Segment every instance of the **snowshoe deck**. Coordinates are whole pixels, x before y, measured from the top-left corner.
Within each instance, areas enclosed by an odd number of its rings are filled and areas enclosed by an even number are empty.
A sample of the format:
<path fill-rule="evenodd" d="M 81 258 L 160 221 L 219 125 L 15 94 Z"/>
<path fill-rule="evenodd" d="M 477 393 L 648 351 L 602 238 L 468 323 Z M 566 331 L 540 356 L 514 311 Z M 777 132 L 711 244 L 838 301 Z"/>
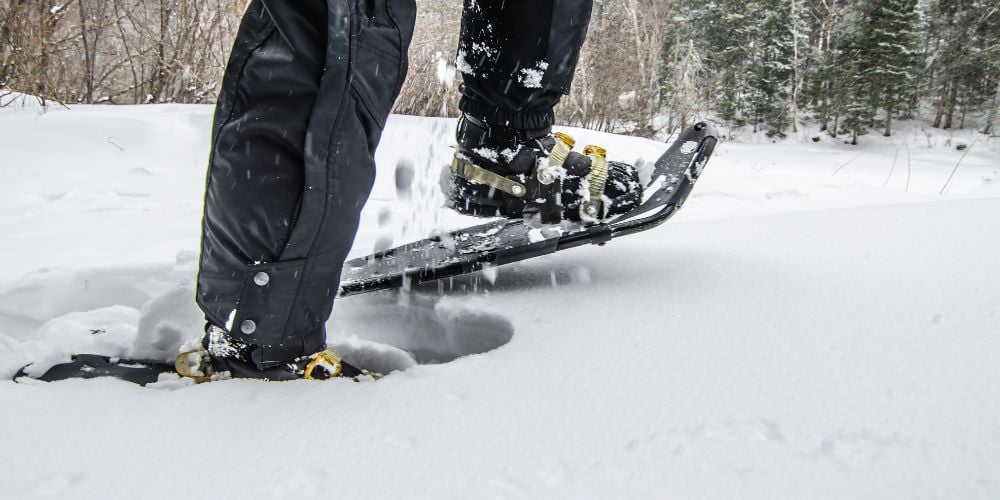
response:
<path fill-rule="evenodd" d="M 26 371 L 30 366 L 21 369 L 14 377 L 14 381 L 25 378 L 49 382 L 74 378 L 87 379 L 102 377 L 111 377 L 124 380 L 144 386 L 148 384 L 157 382 L 161 374 L 165 373 L 176 374 L 174 366 L 163 362 L 144 360 L 129 360 L 90 354 L 80 354 L 73 356 L 70 362 L 53 366 L 42 375 L 37 377 L 30 376 Z"/>
<path fill-rule="evenodd" d="M 716 129 L 705 123 L 699 123 L 683 132 L 655 164 L 650 183 L 646 188 L 646 200 L 633 210 L 610 221 L 590 226 L 580 226 L 569 230 L 543 227 L 533 228 L 523 220 L 502 219 L 432 237 L 368 256 L 351 260 L 345 263 L 340 289 L 341 297 L 394 288 L 462 275 L 489 267 L 511 263 L 587 244 L 604 244 L 615 238 L 648 230 L 665 222 L 683 205 L 713 152 L 717 139 Z"/>

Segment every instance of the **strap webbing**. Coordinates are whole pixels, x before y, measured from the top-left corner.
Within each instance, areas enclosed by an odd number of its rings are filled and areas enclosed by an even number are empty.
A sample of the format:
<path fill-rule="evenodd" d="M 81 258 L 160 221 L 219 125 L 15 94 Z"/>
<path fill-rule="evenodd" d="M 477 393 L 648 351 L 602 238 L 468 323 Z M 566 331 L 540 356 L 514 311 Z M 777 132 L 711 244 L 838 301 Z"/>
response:
<path fill-rule="evenodd" d="M 454 156 L 451 166 L 451 170 L 454 174 L 471 181 L 481 183 L 497 189 L 513 196 L 520 198 L 524 196 L 527 191 L 524 185 L 510 179 L 478 166 L 464 159 Z"/>

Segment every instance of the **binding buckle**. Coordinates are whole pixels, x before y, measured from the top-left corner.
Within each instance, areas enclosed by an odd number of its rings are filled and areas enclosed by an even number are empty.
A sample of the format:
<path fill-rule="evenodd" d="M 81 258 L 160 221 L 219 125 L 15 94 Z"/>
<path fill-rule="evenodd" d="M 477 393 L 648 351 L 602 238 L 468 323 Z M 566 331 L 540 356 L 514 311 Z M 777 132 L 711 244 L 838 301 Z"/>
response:
<path fill-rule="evenodd" d="M 176 371 L 180 376 L 194 380 L 197 384 L 212 381 L 214 373 L 211 369 L 211 363 L 208 351 L 202 349 L 192 351 L 184 352 L 176 356 L 174 366 Z"/>
<path fill-rule="evenodd" d="M 602 197 L 607 183 L 608 175 L 608 166 L 607 153 L 605 149 L 601 147 L 592 145 L 587 145 L 584 150 L 584 155 L 591 160 L 591 171 L 588 177 L 589 188 L 588 199 L 581 203 L 580 210 L 581 220 L 588 222 L 598 222 L 602 217 L 601 211 L 603 203 Z"/>
<path fill-rule="evenodd" d="M 342 372 L 342 358 L 333 348 L 329 348 L 314 355 L 311 361 L 306 365 L 303 376 L 307 380 L 324 380 L 340 376 Z M 322 375 L 316 373 L 319 368 L 323 370 Z"/>

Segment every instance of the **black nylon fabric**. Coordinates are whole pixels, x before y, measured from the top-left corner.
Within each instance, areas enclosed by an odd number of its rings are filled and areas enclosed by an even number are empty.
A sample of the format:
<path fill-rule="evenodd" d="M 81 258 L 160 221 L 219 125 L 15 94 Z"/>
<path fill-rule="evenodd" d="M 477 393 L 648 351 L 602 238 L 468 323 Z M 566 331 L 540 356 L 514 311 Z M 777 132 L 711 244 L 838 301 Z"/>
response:
<path fill-rule="evenodd" d="M 464 0 L 461 34 L 456 62 L 463 77 L 462 94 L 459 109 L 491 124 L 522 129 L 536 129 L 552 126 L 554 122 L 553 108 L 570 89 L 582 45 L 585 40 L 594 0 Z"/>
<path fill-rule="evenodd" d="M 415 15 L 415 0 L 253 0 L 245 14 L 227 68 L 217 106 L 207 180 L 197 300 L 210 322 L 220 327 L 228 326 L 232 340 L 250 346 L 249 359 L 261 371 L 322 350 L 325 340 L 324 324 L 331 312 L 342 267 L 357 230 L 360 212 L 371 190 L 375 175 L 374 154 L 387 116 L 405 77 Z"/>

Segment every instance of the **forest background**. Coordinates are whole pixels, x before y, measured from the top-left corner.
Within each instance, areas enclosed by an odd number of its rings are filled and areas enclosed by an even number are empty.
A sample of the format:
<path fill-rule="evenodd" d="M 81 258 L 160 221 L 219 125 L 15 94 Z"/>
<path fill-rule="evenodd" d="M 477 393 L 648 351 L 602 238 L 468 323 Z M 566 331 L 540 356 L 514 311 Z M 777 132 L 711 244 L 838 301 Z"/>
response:
<path fill-rule="evenodd" d="M 647 137 L 662 136 L 702 118 L 712 119 L 734 130 L 752 131 L 774 139 L 809 128 L 855 143 L 867 132 L 892 135 L 894 120 L 916 119 L 938 128 L 975 128 L 981 133 L 995 135 L 1000 107 L 1000 4 L 983 0 L 720 0 L 692 3 L 673 0 L 595 0 L 591 25 L 572 90 L 557 110 L 561 124 Z M 0 93 L 19 91 L 60 103 L 208 103 L 215 100 L 225 63 L 247 0 L 0 0 Z M 462 8 L 458 0 L 418 0 L 417 30 L 410 52 L 410 74 L 395 108 L 396 113 L 433 116 L 456 116 L 459 78 L 453 64 Z"/>

